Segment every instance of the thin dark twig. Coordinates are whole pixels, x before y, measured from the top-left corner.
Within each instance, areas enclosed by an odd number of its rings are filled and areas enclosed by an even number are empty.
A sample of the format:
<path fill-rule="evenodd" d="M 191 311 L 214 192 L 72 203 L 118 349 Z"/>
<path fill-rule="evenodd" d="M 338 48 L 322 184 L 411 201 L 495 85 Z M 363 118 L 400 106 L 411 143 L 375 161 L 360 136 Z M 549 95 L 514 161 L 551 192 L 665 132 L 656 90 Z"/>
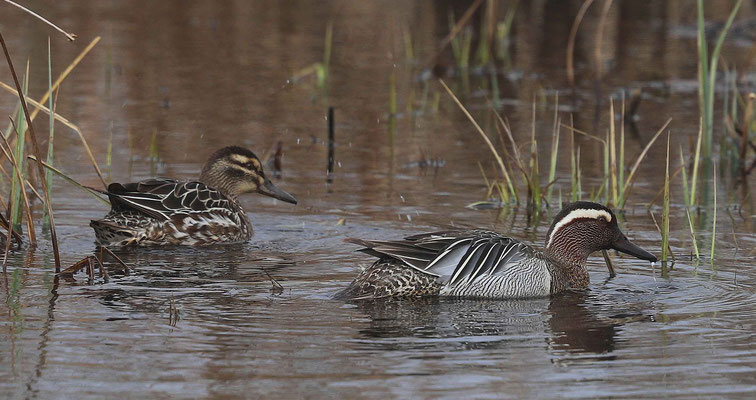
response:
<path fill-rule="evenodd" d="M 263 268 L 262 270 L 269 279 L 274 286 L 275 291 L 276 290 L 283 291 L 284 289 L 284 287 L 275 279 Z"/>
<path fill-rule="evenodd" d="M 102 246 L 101 249 L 108 253 L 108 254 L 124 268 L 127 274 L 130 270 L 126 263 L 116 255 L 109 249 L 106 247 Z"/>
<path fill-rule="evenodd" d="M 0 32 L 0 45 L 2 45 L 4 53 L 16 87 L 18 94 L 27 122 L 28 128 L 33 145 L 36 158 L 41 160 L 39 147 L 24 95 L 22 90 L 4 39 Z M 55 264 L 55 269 L 56 273 L 60 273 L 60 258 L 56 233 L 53 213 L 49 195 L 49 191 L 45 180 L 41 179 L 44 194 L 46 199 L 45 204 L 47 208 L 49 219 L 51 240 L 53 249 Z M 40 177 L 44 177 L 44 170 L 41 164 L 37 162 L 38 171 Z"/>
<path fill-rule="evenodd" d="M 101 277 L 107 282 L 109 281 L 109 276 L 105 267 L 104 266 L 102 259 L 103 258 L 102 249 L 100 252 L 100 256 L 94 255 L 94 259 L 95 259 L 98 265 Z"/>

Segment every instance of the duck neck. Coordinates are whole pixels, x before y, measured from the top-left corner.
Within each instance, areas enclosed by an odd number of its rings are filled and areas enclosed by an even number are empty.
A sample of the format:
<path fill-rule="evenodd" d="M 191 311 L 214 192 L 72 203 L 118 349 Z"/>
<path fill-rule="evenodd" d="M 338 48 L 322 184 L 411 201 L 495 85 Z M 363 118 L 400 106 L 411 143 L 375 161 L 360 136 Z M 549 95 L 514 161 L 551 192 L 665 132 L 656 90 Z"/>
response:
<path fill-rule="evenodd" d="M 547 238 L 547 241 L 544 253 L 549 260 L 556 266 L 555 274 L 557 275 L 555 281 L 560 282 L 564 287 L 556 289 L 575 288 L 584 288 L 588 286 L 589 282 L 589 277 L 586 266 L 587 260 L 591 253 L 593 252 L 592 247 L 587 241 L 584 234 L 575 226 L 565 226 L 553 234 L 551 238 Z"/>
<path fill-rule="evenodd" d="M 206 166 L 202 171 L 199 178 L 199 181 L 209 187 L 218 190 L 226 196 L 234 200 L 239 196 L 236 186 L 228 176 L 222 174 L 217 170 Z"/>

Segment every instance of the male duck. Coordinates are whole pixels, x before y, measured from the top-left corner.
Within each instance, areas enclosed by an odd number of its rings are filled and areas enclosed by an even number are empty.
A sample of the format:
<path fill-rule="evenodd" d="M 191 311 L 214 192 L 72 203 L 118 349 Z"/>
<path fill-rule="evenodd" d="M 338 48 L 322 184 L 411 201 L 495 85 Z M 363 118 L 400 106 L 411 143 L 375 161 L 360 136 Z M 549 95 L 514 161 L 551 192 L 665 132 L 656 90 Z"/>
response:
<path fill-rule="evenodd" d="M 106 192 L 113 208 L 103 219 L 91 221 L 90 225 L 95 231 L 97 244 L 104 246 L 147 245 L 199 245 L 247 241 L 253 234 L 252 226 L 245 212 L 237 201 L 237 197 L 244 193 L 257 192 L 295 205 L 298 201 L 288 193 L 275 186 L 264 174 L 262 164 L 254 153 L 242 147 L 230 146 L 218 150 L 210 156 L 202 170 L 198 181 L 184 182 L 166 178 L 156 178 L 128 184 L 111 183 Z"/>
<path fill-rule="evenodd" d="M 353 300 L 405 296 L 449 296 L 509 299 L 547 296 L 569 289 L 582 289 L 588 286 L 590 278 L 585 263 L 591 253 L 604 249 L 614 249 L 653 263 L 657 258 L 630 242 L 620 230 L 614 213 L 605 206 L 590 202 L 576 202 L 567 205 L 556 215 L 548 232 L 545 250 L 541 252 L 524 243 L 496 232 L 480 230 L 445 231 L 421 234 L 396 241 L 372 241 L 353 239 L 346 240 L 366 247 L 360 251 L 380 258 L 373 265 L 366 269 L 344 290 L 337 294 L 336 298 Z"/>

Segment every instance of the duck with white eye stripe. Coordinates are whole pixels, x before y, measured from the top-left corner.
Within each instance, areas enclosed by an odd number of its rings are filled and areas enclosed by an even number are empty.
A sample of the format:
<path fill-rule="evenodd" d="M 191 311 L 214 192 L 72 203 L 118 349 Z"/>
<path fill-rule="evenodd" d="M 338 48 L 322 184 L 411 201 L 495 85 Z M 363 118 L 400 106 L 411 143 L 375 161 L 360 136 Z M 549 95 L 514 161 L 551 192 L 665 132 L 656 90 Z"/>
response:
<path fill-rule="evenodd" d="M 239 146 L 228 146 L 218 150 L 208 158 L 197 181 L 180 181 L 168 178 L 155 178 L 133 183 L 111 183 L 103 194 L 108 195 L 112 208 L 104 218 L 91 221 L 90 226 L 94 229 L 97 244 L 103 246 L 206 245 L 222 243 L 237 243 L 249 240 L 253 234 L 252 225 L 237 199 L 240 194 L 256 192 L 292 204 L 298 204 L 293 196 L 274 185 L 264 174 L 262 163 L 252 151 Z"/>
<path fill-rule="evenodd" d="M 396 241 L 378 241 L 351 239 L 346 241 L 364 246 L 361 251 L 379 258 L 373 265 L 362 271 L 350 285 L 335 296 L 340 299 L 356 300 L 392 297 L 441 296 L 508 299 L 544 297 L 570 289 L 585 289 L 589 284 L 589 276 L 586 266 L 587 258 L 595 251 L 613 249 L 647 261 L 656 262 L 657 258 L 629 241 L 619 228 L 616 217 L 609 208 L 593 202 L 575 202 L 566 205 L 555 217 L 548 232 L 544 251 L 539 251 L 524 243 L 493 231 L 477 230 L 446 231 L 420 234 Z"/>

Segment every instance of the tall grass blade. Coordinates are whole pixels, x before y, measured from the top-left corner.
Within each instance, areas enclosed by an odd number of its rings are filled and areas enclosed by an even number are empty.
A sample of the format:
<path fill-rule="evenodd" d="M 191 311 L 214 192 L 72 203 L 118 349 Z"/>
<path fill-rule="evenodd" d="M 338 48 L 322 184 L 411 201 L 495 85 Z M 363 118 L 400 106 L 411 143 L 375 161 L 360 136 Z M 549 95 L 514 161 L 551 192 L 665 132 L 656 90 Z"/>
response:
<path fill-rule="evenodd" d="M 704 123 L 701 117 L 699 125 L 699 130 L 693 162 L 693 168 L 691 176 L 690 193 L 690 197 L 688 203 L 690 207 L 692 207 L 697 204 L 696 201 L 696 192 L 698 175 L 698 171 L 700 162 L 701 154 L 701 148 L 703 133 L 703 127 Z"/>
<path fill-rule="evenodd" d="M 616 147 L 615 115 L 614 102 L 610 97 L 610 126 L 608 142 L 609 148 L 610 167 L 611 177 L 611 188 L 612 204 L 616 206 L 618 202 L 618 173 Z"/>
<path fill-rule="evenodd" d="M 548 182 L 549 186 L 547 190 L 546 198 L 548 203 L 551 203 L 553 187 L 553 183 L 555 180 L 560 134 L 560 119 L 558 114 L 559 106 L 559 95 L 558 91 L 555 95 L 555 100 L 554 123 L 552 133 L 552 141 L 551 156 L 549 170 Z"/>
<path fill-rule="evenodd" d="M 49 125 L 48 148 L 46 162 L 51 165 L 53 164 L 54 154 L 54 117 L 55 111 L 53 101 L 53 96 L 49 96 L 49 102 L 48 107 L 50 111 L 49 120 Z M 51 54 L 51 44 L 50 37 L 48 37 L 48 91 L 52 91 L 52 77 Z M 48 190 L 47 197 L 51 199 L 52 193 L 51 194 L 52 181 L 52 171 L 45 171 L 45 175 L 44 179 L 46 180 Z M 44 208 L 43 224 L 43 228 L 49 229 L 49 217 L 47 213 L 47 208 Z"/>
<path fill-rule="evenodd" d="M 11 195 L 11 201 L 15 202 L 20 205 L 23 187 L 23 183 L 16 182 L 22 182 L 26 174 L 25 162 L 24 162 L 26 122 L 23 116 L 23 107 L 20 107 L 16 119 L 16 123 L 13 127 L 16 133 L 15 156 L 15 160 L 21 160 L 18 168 L 14 168 L 12 172 Z M 22 214 L 22 209 L 17 206 L 11 216 L 10 221 L 14 230 L 20 230 Z M 25 95 L 28 90 L 29 68 L 29 62 L 27 59 L 26 68 L 26 72 L 24 76 L 21 89 Z M 13 124 L 13 119 L 10 123 Z M 21 102 L 19 97 L 19 103 Z"/>
<path fill-rule="evenodd" d="M 11 205 L 15 204 L 17 207 L 12 207 L 14 212 L 19 212 L 24 211 L 26 215 L 27 230 L 29 237 L 30 245 L 36 246 L 36 235 L 33 222 L 32 212 L 26 191 L 23 176 L 18 163 L 13 155 L 13 151 L 3 135 L 2 142 L 6 146 L 2 147 L 2 152 L 9 160 L 13 168 L 13 183 L 17 183 L 17 187 L 20 187 L 21 198 L 17 199 L 11 198 Z M 20 221 L 19 219 L 18 228 L 13 228 L 14 231 L 20 231 Z M 19 205 L 21 200 L 23 200 L 23 210 L 20 209 Z M 12 211 L 10 215 L 15 215 Z"/>
<path fill-rule="evenodd" d="M 509 182 L 511 182 L 507 169 L 503 161 L 495 147 L 486 134 L 468 111 L 462 104 L 457 97 L 445 83 L 442 79 L 438 79 L 440 83 L 471 122 L 488 146 L 496 160 L 505 178 Z"/>
<path fill-rule="evenodd" d="M 632 187 L 633 179 L 638 168 L 648 152 L 650 148 L 660 135 L 663 131 L 671 122 L 671 117 L 665 123 L 657 132 L 648 143 L 642 151 L 636 160 L 631 169 L 624 184 L 622 189 L 623 197 L 620 202 L 619 207 L 623 208 L 626 202 L 629 191 Z"/>
<path fill-rule="evenodd" d="M 40 156 L 39 147 L 31 120 L 31 116 L 26 105 L 25 97 L 22 91 L 10 56 L 2 33 L 0 33 L 0 44 L 2 45 L 9 69 L 14 80 L 28 126 L 31 140 L 33 145 L 34 154 L 39 160 Z M 48 209 L 50 225 L 50 232 L 55 264 L 55 269 L 56 273 L 60 273 L 60 258 L 53 214 L 51 206 L 50 197 L 48 197 L 49 191 L 45 179 L 41 179 L 44 175 L 43 167 L 38 162 L 38 173 L 43 186 L 43 190 L 46 198 L 45 205 Z"/>
<path fill-rule="evenodd" d="M 685 204 L 687 220 L 696 259 L 700 261 L 700 252 L 699 252 L 696 234 L 692 218 L 690 212 L 691 205 L 690 203 L 687 172 L 686 173 L 685 163 L 682 146 L 680 148 L 680 169 L 682 173 L 682 177 L 683 195 Z"/>
<path fill-rule="evenodd" d="M 661 261 L 665 264 L 668 258 L 669 234 L 669 203 L 670 201 L 669 184 L 670 177 L 669 172 L 669 153 L 670 135 L 668 131 L 668 136 L 666 154 L 665 174 L 663 203 L 662 220 L 662 252 Z"/>

